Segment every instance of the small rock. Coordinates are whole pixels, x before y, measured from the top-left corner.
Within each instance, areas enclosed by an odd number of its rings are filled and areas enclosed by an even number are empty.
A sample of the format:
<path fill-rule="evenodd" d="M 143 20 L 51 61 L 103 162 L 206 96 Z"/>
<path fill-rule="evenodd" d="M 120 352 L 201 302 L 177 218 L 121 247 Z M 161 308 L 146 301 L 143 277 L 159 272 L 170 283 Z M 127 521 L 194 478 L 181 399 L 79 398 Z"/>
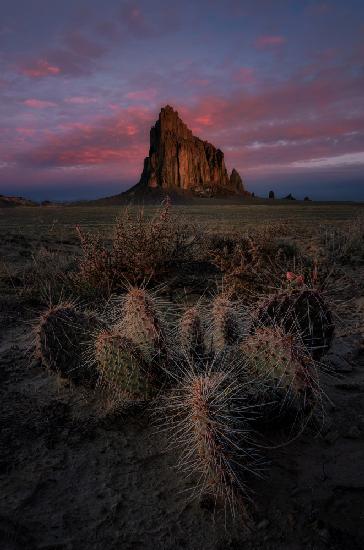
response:
<path fill-rule="evenodd" d="M 360 429 L 356 426 L 352 426 L 344 437 L 352 439 L 356 439 L 360 438 L 361 434 L 361 433 Z"/>
<path fill-rule="evenodd" d="M 348 360 L 341 355 L 340 355 L 333 353 L 326 359 L 328 359 L 327 366 L 332 369 L 337 373 L 345 373 L 352 372 L 353 368 L 352 366 L 348 361 Z"/>
<path fill-rule="evenodd" d="M 318 533 L 319 536 L 322 541 L 327 543 L 328 542 L 330 538 L 330 534 L 328 529 L 324 528 L 323 528 L 319 530 Z"/>
<path fill-rule="evenodd" d="M 269 521 L 268 519 L 264 519 L 258 523 L 257 528 L 258 530 L 262 530 L 266 529 L 269 525 Z"/>
<path fill-rule="evenodd" d="M 334 444 L 340 436 L 340 435 L 336 430 L 332 430 L 327 433 L 324 439 L 329 444 Z"/>

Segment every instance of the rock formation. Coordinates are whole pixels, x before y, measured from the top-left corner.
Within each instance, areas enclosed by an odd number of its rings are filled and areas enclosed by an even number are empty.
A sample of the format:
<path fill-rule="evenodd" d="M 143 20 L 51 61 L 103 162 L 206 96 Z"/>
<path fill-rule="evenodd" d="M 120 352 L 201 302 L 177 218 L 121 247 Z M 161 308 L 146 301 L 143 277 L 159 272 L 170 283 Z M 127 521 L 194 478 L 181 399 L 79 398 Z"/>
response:
<path fill-rule="evenodd" d="M 150 131 L 150 146 L 149 155 L 144 161 L 144 168 L 139 183 L 132 189 L 136 190 L 147 189 L 158 189 L 169 192 L 175 190 L 187 191 L 200 196 L 231 195 L 235 194 L 242 195 L 250 195 L 244 189 L 242 180 L 238 172 L 234 169 L 229 177 L 225 165 L 223 152 L 206 141 L 204 141 L 193 135 L 191 130 L 185 125 L 173 108 L 168 105 L 162 108 L 157 121 Z"/>

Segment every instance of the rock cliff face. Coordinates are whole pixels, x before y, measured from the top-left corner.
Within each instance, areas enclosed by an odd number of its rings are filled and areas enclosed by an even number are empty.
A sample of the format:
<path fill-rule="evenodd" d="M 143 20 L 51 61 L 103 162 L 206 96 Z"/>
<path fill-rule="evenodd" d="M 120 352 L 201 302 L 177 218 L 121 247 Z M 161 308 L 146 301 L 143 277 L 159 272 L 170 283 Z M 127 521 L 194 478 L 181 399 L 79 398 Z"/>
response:
<path fill-rule="evenodd" d="M 145 187 L 169 191 L 178 189 L 191 192 L 196 195 L 207 196 L 239 194 L 248 194 L 244 189 L 242 180 L 235 168 L 229 177 L 225 165 L 223 151 L 216 149 L 213 145 L 194 136 L 191 131 L 182 121 L 171 106 L 162 107 L 157 123 L 150 130 L 150 146 L 149 155 L 144 161 L 144 168 L 137 189 Z"/>

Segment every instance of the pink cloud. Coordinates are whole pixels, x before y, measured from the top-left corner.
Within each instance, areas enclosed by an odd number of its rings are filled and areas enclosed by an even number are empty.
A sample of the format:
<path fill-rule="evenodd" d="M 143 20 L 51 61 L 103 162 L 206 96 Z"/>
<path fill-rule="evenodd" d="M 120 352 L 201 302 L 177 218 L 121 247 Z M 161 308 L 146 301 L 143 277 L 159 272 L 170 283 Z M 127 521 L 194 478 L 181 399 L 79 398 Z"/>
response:
<path fill-rule="evenodd" d="M 121 8 L 121 17 L 122 21 L 126 27 L 129 32 L 139 38 L 145 36 L 149 36 L 154 34 L 154 30 L 150 23 L 146 18 L 143 13 L 141 9 L 135 2 L 131 1 L 127 1 Z"/>
<path fill-rule="evenodd" d="M 41 59 L 32 63 L 28 66 L 21 68 L 21 72 L 25 75 L 31 78 L 39 78 L 49 76 L 53 76 L 58 75 L 61 71 L 60 67 L 50 63 L 45 59 Z"/>
<path fill-rule="evenodd" d="M 58 105 L 57 104 L 51 101 L 42 100 L 34 99 L 30 98 L 32 99 L 26 99 L 26 100 L 22 102 L 28 107 L 35 109 L 40 109 L 52 107 L 56 107 Z"/>
<path fill-rule="evenodd" d="M 255 42 L 254 44 L 257 49 L 262 50 L 283 45 L 286 41 L 285 37 L 284 37 L 280 35 L 263 35 L 259 37 L 258 37 Z"/>
<path fill-rule="evenodd" d="M 25 162 L 29 166 L 44 168 L 65 168 L 94 166 L 107 164 L 124 163 L 131 163 L 127 170 L 134 170 L 135 174 L 141 169 L 142 161 L 147 152 L 149 129 L 154 120 L 151 112 L 145 109 L 133 107 L 129 107 L 118 112 L 114 117 L 106 119 L 97 119 L 91 124 L 74 123 L 73 125 L 63 125 L 59 132 L 54 132 L 42 143 L 29 152 L 18 157 L 21 162 Z"/>
<path fill-rule="evenodd" d="M 212 82 L 208 79 L 198 78 L 193 78 L 189 81 L 194 85 L 204 87 L 210 85 L 211 83 Z"/>
<path fill-rule="evenodd" d="M 97 99 L 92 97 L 82 96 L 73 96 L 75 97 L 71 97 L 64 99 L 65 103 L 80 105 L 86 105 L 94 103 L 98 102 L 97 101 Z"/>
<path fill-rule="evenodd" d="M 192 103 L 178 104 L 170 100 L 188 126 L 202 139 L 209 141 L 224 151 L 229 170 L 234 166 L 241 169 L 242 175 L 298 171 L 311 159 L 335 157 L 349 153 L 357 153 L 364 150 L 364 124 L 362 91 L 364 83 L 364 75 L 353 74 L 346 66 L 316 70 L 313 76 L 298 71 L 293 77 L 283 82 L 265 82 L 263 87 L 256 89 L 242 87 L 223 97 L 214 95 L 199 95 Z M 19 162 L 36 169 L 70 169 L 74 167 L 103 166 L 105 170 L 120 171 L 120 176 L 127 172 L 134 175 L 136 181 L 142 168 L 143 159 L 148 151 L 149 131 L 158 116 L 158 110 L 149 106 L 131 106 L 122 110 L 115 102 L 112 106 L 113 114 L 108 118 L 100 118 L 63 121 L 38 146 L 19 158 Z M 129 92 L 135 98 L 145 97 L 137 92 Z M 33 124 L 28 121 L 23 124 L 29 127 Z"/>
<path fill-rule="evenodd" d="M 152 88 L 149 88 L 144 90 L 132 91 L 126 94 L 126 98 L 139 101 L 148 100 L 154 99 L 156 97 L 157 93 L 156 89 Z"/>
<path fill-rule="evenodd" d="M 195 122 L 200 125 L 205 126 L 212 126 L 213 124 L 213 120 L 211 115 L 210 114 L 206 114 L 199 117 L 195 118 Z"/>
<path fill-rule="evenodd" d="M 31 137 L 35 135 L 36 131 L 34 128 L 23 127 L 19 127 L 17 128 L 16 129 L 17 133 L 25 137 Z"/>
<path fill-rule="evenodd" d="M 252 84 L 256 82 L 255 75 L 255 70 L 251 68 L 247 67 L 240 67 L 233 75 L 233 80 L 242 84 Z"/>

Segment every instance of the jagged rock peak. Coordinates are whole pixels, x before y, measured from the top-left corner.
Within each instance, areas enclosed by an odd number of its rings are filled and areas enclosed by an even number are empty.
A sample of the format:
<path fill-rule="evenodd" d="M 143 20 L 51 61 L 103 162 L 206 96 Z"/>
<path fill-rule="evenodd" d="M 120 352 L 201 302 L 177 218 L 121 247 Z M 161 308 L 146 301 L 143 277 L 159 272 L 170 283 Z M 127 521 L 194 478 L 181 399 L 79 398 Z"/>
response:
<path fill-rule="evenodd" d="M 238 171 L 234 168 L 233 169 L 230 176 L 230 184 L 232 188 L 236 190 L 237 193 L 243 193 L 245 192 L 243 182 L 241 177 Z"/>
<path fill-rule="evenodd" d="M 150 144 L 149 155 L 144 161 L 144 168 L 140 180 L 137 185 L 138 189 L 145 187 L 154 188 L 159 188 L 163 190 L 178 190 L 189 191 L 200 196 L 209 196 L 229 194 L 247 194 L 244 190 L 242 180 L 235 168 L 229 177 L 226 169 L 223 152 L 215 147 L 210 143 L 194 136 L 192 132 L 180 118 L 177 112 L 169 104 L 160 110 L 159 117 L 150 132 Z"/>

